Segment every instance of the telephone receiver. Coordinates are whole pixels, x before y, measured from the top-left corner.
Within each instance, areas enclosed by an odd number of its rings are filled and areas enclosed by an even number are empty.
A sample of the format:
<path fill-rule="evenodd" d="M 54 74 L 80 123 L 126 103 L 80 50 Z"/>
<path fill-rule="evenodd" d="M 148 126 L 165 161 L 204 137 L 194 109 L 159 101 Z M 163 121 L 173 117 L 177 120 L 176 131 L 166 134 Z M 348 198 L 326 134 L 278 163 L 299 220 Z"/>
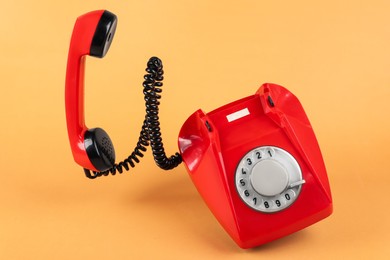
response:
<path fill-rule="evenodd" d="M 117 18 L 111 11 L 99 10 L 84 14 L 77 19 L 73 31 L 69 50 L 65 89 L 65 101 L 68 135 L 74 160 L 84 169 L 86 177 L 92 179 L 124 172 L 135 166 L 150 145 L 156 165 L 165 170 L 172 170 L 183 162 L 192 180 L 203 199 L 222 226 L 237 244 L 243 248 L 255 247 L 295 232 L 324 219 L 332 213 L 332 198 L 326 170 L 319 146 L 310 123 L 300 102 L 290 91 L 279 85 L 268 83 L 262 85 L 255 94 L 238 100 L 207 113 L 197 109 L 185 122 L 179 133 L 178 142 L 179 152 L 169 157 L 165 154 L 159 120 L 159 107 L 163 83 L 163 65 L 159 58 L 153 57 L 148 60 L 143 86 L 146 113 L 137 143 L 132 153 L 120 162 L 116 163 L 113 144 L 107 133 L 101 128 L 86 128 L 84 116 L 84 77 L 86 56 L 104 57 L 110 47 L 117 25 Z"/>
<path fill-rule="evenodd" d="M 100 176 L 119 173 L 134 167 L 140 160 L 150 144 L 156 164 L 161 168 L 165 170 L 173 169 L 182 162 L 181 156 L 177 153 L 169 157 L 165 154 L 159 124 L 158 109 L 163 77 L 163 67 L 160 59 L 153 57 L 148 61 L 146 69 L 147 73 L 144 77 L 143 90 L 145 101 L 146 113 L 138 141 L 132 153 L 121 162 L 115 163 L 115 152 L 113 144 L 108 134 L 101 127 L 89 128 L 85 125 L 84 106 L 84 80 L 86 57 L 89 56 L 103 58 L 109 50 L 115 34 L 118 20 L 116 15 L 106 10 L 95 10 L 82 15 L 77 18 L 73 30 L 69 49 L 65 85 L 65 106 L 68 135 L 73 157 L 76 163 L 83 167 L 87 177 L 93 179 Z"/>
<path fill-rule="evenodd" d="M 86 56 L 91 56 L 99 58 L 103 58 L 108 51 L 115 34 L 117 23 L 117 17 L 111 12 L 104 10 L 97 10 L 78 17 L 74 26 L 69 50 L 66 77 L 65 90 L 65 100 L 67 127 L 72 153 L 75 161 L 83 167 L 96 171 L 103 171 L 113 166 L 115 159 L 115 153 L 111 139 L 103 129 L 99 128 L 87 128 L 85 123 L 84 112 L 84 74 L 85 70 Z"/>

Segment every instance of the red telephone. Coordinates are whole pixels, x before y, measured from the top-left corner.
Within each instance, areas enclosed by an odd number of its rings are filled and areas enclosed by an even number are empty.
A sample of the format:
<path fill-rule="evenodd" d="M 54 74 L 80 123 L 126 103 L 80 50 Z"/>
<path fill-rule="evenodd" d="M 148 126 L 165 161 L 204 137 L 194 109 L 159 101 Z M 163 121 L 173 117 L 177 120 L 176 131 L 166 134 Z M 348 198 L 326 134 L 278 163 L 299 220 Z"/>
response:
<path fill-rule="evenodd" d="M 184 124 L 179 135 L 179 146 L 182 157 L 191 178 L 206 203 L 220 223 L 240 247 L 245 248 L 254 247 L 302 229 L 332 214 L 332 199 L 325 167 L 317 141 L 309 121 L 298 99 L 286 89 L 276 84 L 263 84 L 256 94 L 231 103 L 206 114 L 200 110 L 191 115 Z"/>
<path fill-rule="evenodd" d="M 69 50 L 65 90 L 66 115 L 69 140 L 74 159 L 83 168 L 87 177 L 93 179 L 97 177 L 120 173 L 135 166 L 150 145 L 156 164 L 164 170 L 173 169 L 183 161 L 195 185 L 207 204 L 218 220 L 240 247 L 247 248 L 254 247 L 297 231 L 314 223 L 332 214 L 332 199 L 325 167 L 317 141 L 308 119 L 299 101 L 291 92 L 280 86 L 273 84 L 264 84 L 255 94 L 219 108 L 207 114 L 199 110 L 192 114 L 184 124 L 179 135 L 179 152 L 167 158 L 163 147 L 158 113 L 163 83 L 163 67 L 160 59 L 154 56 L 148 61 L 143 89 L 146 113 L 137 144 L 130 156 L 116 164 L 113 144 L 107 133 L 101 128 L 87 128 L 84 119 L 84 77 L 86 56 L 104 57 L 110 46 L 116 30 L 117 20 L 115 15 L 105 10 L 98 10 L 81 15 L 75 23 Z"/>

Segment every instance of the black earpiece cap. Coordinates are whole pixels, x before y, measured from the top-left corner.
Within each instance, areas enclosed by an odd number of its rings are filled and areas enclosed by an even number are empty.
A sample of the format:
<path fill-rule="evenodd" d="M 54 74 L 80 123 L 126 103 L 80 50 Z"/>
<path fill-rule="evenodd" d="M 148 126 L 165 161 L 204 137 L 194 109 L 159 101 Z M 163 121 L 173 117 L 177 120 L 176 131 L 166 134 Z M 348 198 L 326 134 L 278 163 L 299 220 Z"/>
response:
<path fill-rule="evenodd" d="M 102 58 L 107 53 L 113 39 L 116 29 L 117 23 L 117 19 L 116 15 L 106 10 L 105 10 L 102 15 L 97 26 L 91 45 L 90 50 L 90 55 L 96 57 Z"/>
<path fill-rule="evenodd" d="M 91 162 L 96 169 L 100 171 L 105 171 L 113 167 L 115 163 L 115 153 L 113 145 L 111 140 L 107 133 L 103 129 L 99 128 L 88 129 L 85 133 L 84 138 L 84 145 L 88 156 Z"/>

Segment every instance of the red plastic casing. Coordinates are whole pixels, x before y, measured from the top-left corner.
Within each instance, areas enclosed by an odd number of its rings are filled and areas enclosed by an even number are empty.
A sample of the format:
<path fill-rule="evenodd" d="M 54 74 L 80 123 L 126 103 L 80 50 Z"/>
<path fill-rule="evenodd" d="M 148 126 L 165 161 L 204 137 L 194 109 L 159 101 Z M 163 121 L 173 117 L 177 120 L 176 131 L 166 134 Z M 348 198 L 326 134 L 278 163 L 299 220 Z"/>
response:
<path fill-rule="evenodd" d="M 179 135 L 179 148 L 184 162 L 191 178 L 197 189 L 216 218 L 237 244 L 243 248 L 252 248 L 300 230 L 329 216 L 332 212 L 332 198 L 326 170 L 318 143 L 310 123 L 299 100 L 288 90 L 278 85 L 266 83 L 260 87 L 256 94 L 231 103 L 206 114 L 200 110 L 191 115 L 184 124 Z M 275 213 L 263 213 L 250 208 L 242 201 L 237 192 L 235 184 L 235 171 L 240 160 L 247 152 L 257 147 L 269 145 L 279 147 L 289 152 L 297 161 L 301 169 L 303 178 L 306 182 L 302 187 L 300 195 L 290 207 Z M 225 116 L 245 108 L 251 111 L 249 115 L 229 123 Z M 271 96 L 274 105 L 273 107 L 267 97 Z"/>
<path fill-rule="evenodd" d="M 75 161 L 84 168 L 97 171 L 89 159 L 84 146 L 84 132 L 88 129 L 85 124 L 84 109 L 84 80 L 85 62 L 86 56 L 90 54 L 90 48 L 95 31 L 104 10 L 100 10 L 87 13 L 77 18 L 72 34 L 68 56 L 65 90 L 65 101 L 68 135 L 73 156 Z"/>

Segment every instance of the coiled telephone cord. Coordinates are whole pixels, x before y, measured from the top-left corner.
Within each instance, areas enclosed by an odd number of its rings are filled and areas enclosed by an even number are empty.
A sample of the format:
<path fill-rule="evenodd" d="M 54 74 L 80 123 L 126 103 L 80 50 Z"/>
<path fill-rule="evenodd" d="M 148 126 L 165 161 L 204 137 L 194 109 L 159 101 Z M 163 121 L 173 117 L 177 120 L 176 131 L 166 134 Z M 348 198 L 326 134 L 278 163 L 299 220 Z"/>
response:
<path fill-rule="evenodd" d="M 130 156 L 124 160 L 114 165 L 111 169 L 101 172 L 91 171 L 87 169 L 83 169 L 87 177 L 93 179 L 102 176 L 115 175 L 117 172 L 122 173 L 125 169 L 127 172 L 130 168 L 134 168 L 136 163 L 140 163 L 140 159 L 144 156 L 143 152 L 147 151 L 147 146 L 151 146 L 154 159 L 157 165 L 164 170 L 169 170 L 178 166 L 182 161 L 181 155 L 177 152 L 168 158 L 165 152 L 162 140 L 159 118 L 159 108 L 160 102 L 163 83 L 163 74 L 164 74 L 162 62 L 158 57 L 151 57 L 148 62 L 146 70 L 147 74 L 144 75 L 143 89 L 146 111 L 145 117 L 137 144 Z"/>

